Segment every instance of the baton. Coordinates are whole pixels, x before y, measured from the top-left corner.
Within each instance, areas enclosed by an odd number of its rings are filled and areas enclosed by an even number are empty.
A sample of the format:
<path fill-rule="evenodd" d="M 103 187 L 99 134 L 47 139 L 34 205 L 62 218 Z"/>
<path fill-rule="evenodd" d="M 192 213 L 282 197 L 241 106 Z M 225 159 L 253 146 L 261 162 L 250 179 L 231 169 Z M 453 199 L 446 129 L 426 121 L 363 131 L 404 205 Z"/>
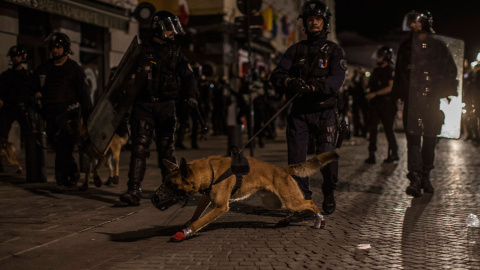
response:
<path fill-rule="evenodd" d="M 199 121 L 201 126 L 202 126 L 202 134 L 204 135 L 208 134 L 208 128 L 201 114 L 198 105 L 195 110 Z"/>

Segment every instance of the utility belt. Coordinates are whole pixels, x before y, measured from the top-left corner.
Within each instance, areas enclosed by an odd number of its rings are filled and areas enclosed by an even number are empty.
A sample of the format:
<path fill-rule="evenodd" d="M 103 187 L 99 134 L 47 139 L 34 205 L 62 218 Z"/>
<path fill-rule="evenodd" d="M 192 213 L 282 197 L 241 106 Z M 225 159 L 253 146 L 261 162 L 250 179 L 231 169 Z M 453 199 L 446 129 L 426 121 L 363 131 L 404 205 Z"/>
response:
<path fill-rule="evenodd" d="M 326 110 L 335 109 L 337 105 L 337 101 L 335 97 L 330 97 L 324 100 L 319 101 L 315 102 L 312 102 L 310 97 L 308 96 L 303 96 L 297 105 L 298 106 L 302 107 L 305 112 L 308 113 L 312 113 L 321 112 Z"/>
<path fill-rule="evenodd" d="M 166 101 L 174 99 L 178 96 L 178 92 L 168 92 L 170 93 L 165 93 L 161 95 L 155 96 L 157 95 L 154 95 L 150 96 L 149 101 L 155 103 L 163 102 Z"/>

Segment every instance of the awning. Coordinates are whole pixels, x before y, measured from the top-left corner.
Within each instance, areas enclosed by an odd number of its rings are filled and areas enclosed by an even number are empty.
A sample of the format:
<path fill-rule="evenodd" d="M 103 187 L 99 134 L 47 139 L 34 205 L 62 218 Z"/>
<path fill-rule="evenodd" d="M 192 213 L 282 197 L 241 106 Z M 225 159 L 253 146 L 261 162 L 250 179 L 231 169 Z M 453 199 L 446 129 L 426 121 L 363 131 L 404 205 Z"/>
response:
<path fill-rule="evenodd" d="M 84 0 L 41 0 L 29 1 L 7 0 L 7 2 L 46 12 L 63 16 L 76 20 L 108 28 L 113 28 L 123 30 L 128 30 L 128 25 L 130 19 L 128 15 L 129 13 L 126 9 L 118 7 L 116 8 Z"/>

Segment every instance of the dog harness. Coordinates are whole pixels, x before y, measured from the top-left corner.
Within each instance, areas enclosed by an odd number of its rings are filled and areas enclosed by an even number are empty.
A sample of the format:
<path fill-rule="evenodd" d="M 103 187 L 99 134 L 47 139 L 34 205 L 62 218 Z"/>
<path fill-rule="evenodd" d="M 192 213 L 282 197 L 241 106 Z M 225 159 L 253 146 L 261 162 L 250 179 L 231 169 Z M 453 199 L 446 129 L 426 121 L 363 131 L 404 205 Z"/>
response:
<path fill-rule="evenodd" d="M 223 181 L 228 178 L 233 174 L 236 176 L 236 182 L 234 188 L 232 189 L 231 196 L 233 196 L 237 190 L 242 186 L 243 175 L 247 175 L 249 173 L 250 169 L 249 165 L 248 160 L 244 157 L 236 146 L 232 146 L 229 150 L 227 155 L 230 155 L 231 159 L 231 167 L 224 172 L 216 181 L 215 176 L 213 165 L 210 163 L 212 174 L 212 179 L 210 184 L 208 188 L 198 191 L 202 194 L 209 195 L 213 186 Z"/>

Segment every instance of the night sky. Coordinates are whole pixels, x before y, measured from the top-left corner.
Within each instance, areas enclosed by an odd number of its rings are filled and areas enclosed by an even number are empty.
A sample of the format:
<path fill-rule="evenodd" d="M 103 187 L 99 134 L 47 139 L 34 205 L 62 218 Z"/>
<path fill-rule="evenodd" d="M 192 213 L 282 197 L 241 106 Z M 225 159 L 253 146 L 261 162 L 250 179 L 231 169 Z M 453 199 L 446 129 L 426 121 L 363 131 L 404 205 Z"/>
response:
<path fill-rule="evenodd" d="M 337 34 L 345 30 L 357 32 L 362 35 L 375 40 L 380 40 L 384 36 L 401 30 L 404 15 L 412 10 L 420 11 L 429 10 L 433 16 L 433 27 L 436 33 L 462 39 L 465 41 L 465 57 L 471 62 L 480 51 L 480 0 L 455 0 L 457 1 L 438 0 L 434 1 L 422 0 L 335 0 Z"/>

